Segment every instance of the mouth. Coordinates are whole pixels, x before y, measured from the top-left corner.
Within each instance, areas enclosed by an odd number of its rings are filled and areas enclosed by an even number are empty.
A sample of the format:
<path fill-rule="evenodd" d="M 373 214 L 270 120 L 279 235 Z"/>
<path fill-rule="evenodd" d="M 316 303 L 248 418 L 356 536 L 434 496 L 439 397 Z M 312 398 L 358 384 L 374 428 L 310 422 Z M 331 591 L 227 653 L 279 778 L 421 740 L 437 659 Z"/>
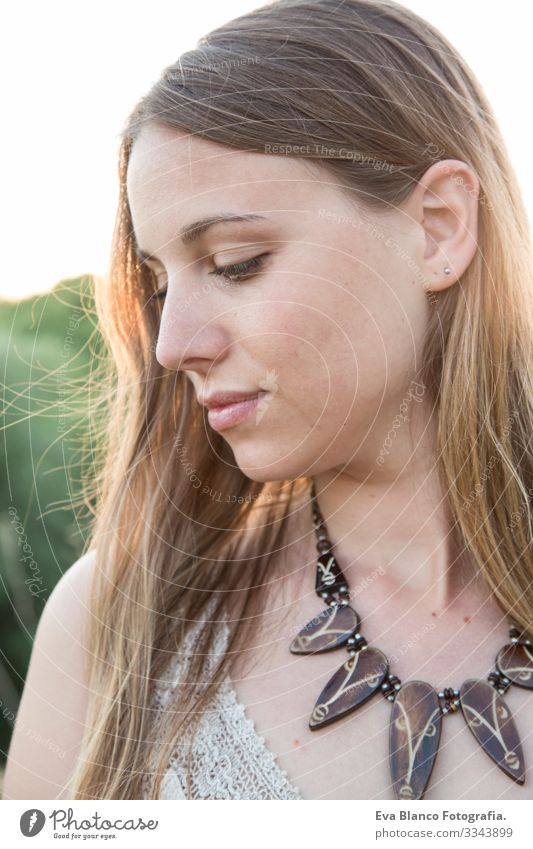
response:
<path fill-rule="evenodd" d="M 255 395 L 215 406 L 210 406 L 208 413 L 208 420 L 210 425 L 214 430 L 219 431 L 232 427 L 238 424 L 248 417 L 257 407 L 261 399 L 268 393 L 264 391 L 260 391 Z"/>

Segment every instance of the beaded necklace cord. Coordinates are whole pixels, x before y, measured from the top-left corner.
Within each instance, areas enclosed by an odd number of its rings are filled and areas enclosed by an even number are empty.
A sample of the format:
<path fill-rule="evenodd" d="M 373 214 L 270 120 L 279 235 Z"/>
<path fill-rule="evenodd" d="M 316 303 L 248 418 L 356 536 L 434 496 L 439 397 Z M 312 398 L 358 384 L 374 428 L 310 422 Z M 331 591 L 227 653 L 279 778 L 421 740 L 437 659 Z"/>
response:
<path fill-rule="evenodd" d="M 316 730 L 351 713 L 379 691 L 392 705 L 389 727 L 389 763 L 394 799 L 423 799 L 439 748 L 442 719 L 447 714 L 461 711 L 468 727 L 483 750 L 507 775 L 519 784 L 525 784 L 525 765 L 519 734 L 508 706 L 502 697 L 512 684 L 533 690 L 533 642 L 513 624 L 509 631 L 510 642 L 502 647 L 496 657 L 495 668 L 485 679 L 466 679 L 459 689 L 448 687 L 438 692 L 426 681 L 412 680 L 403 683 L 390 670 L 388 659 L 382 651 L 369 645 L 360 632 L 361 618 L 351 606 L 348 584 L 334 555 L 324 520 L 319 508 L 314 483 L 311 490 L 312 513 L 318 552 L 315 591 L 328 606 L 300 631 L 289 647 L 291 652 L 298 655 L 314 654 L 346 646 L 348 658 L 329 680 L 318 697 L 309 720 L 309 728 Z"/>

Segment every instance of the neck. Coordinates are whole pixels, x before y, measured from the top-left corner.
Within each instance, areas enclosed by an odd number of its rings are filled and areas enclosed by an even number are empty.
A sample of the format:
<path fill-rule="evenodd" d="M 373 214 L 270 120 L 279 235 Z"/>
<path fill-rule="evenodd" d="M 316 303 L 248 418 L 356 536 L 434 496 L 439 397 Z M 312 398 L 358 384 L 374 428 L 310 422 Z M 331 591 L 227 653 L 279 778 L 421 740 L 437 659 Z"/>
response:
<path fill-rule="evenodd" d="M 397 441 L 393 455 L 385 465 L 372 469 L 357 460 L 341 470 L 333 469 L 313 475 L 318 503 L 335 554 L 352 590 L 361 582 L 376 581 L 377 598 L 393 598 L 396 605 L 412 601 L 429 606 L 437 615 L 449 608 L 475 576 L 475 570 L 465 554 L 457 550 L 452 521 L 439 477 L 435 447 L 435 427 L 426 426 L 421 437 L 407 444 Z M 414 443 L 416 451 L 409 449 Z"/>

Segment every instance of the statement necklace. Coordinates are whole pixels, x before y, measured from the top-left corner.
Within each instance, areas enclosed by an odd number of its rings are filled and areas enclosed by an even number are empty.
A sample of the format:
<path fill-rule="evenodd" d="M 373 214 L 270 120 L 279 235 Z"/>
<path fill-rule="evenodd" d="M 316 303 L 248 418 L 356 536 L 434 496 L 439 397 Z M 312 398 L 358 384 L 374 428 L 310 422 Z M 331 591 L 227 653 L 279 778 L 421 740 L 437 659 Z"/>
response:
<path fill-rule="evenodd" d="M 422 799 L 428 784 L 438 751 L 443 715 L 461 710 L 468 727 L 483 750 L 508 776 L 520 784 L 525 784 L 525 764 L 519 735 L 509 708 L 502 697 L 512 683 L 533 690 L 533 643 L 514 625 L 509 630 L 510 642 L 501 648 L 495 660 L 495 668 L 486 679 L 466 679 L 460 689 L 446 688 L 439 692 L 422 680 L 402 681 L 389 671 L 389 662 L 382 650 L 369 646 L 359 630 L 361 621 L 356 611 L 350 606 L 348 584 L 336 560 L 317 501 L 313 482 L 311 498 L 318 553 L 315 590 L 328 606 L 302 629 L 289 646 L 293 654 L 312 654 L 346 646 L 349 657 L 329 680 L 317 700 L 308 725 L 313 731 L 346 716 L 379 691 L 392 705 L 389 727 L 389 765 L 395 799 Z"/>

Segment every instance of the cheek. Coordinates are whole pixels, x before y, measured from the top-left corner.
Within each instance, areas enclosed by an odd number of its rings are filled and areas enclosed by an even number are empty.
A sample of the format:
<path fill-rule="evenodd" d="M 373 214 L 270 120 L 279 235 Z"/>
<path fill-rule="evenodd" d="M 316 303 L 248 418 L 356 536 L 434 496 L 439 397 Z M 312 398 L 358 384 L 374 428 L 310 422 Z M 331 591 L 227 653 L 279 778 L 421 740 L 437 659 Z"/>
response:
<path fill-rule="evenodd" d="M 248 333 L 252 333 L 247 346 L 248 355 L 254 362 L 259 384 L 273 393 L 286 407 L 284 422 L 285 428 L 289 417 L 299 429 L 313 426 L 320 418 L 323 426 L 328 418 L 331 423 L 351 405 L 357 382 L 357 348 L 334 318 L 315 308 L 298 304 L 281 307 L 269 307 L 263 312 L 260 325 L 256 323 L 253 331 L 248 326 Z"/>
<path fill-rule="evenodd" d="M 280 363 L 288 383 L 298 388 L 303 382 L 306 387 L 311 383 L 320 388 L 320 394 L 339 394 L 346 383 L 352 388 L 356 382 L 361 354 L 365 351 L 370 359 L 369 348 L 371 343 L 375 345 L 376 329 L 372 330 L 371 322 L 362 309 L 359 315 L 355 299 L 344 293 L 333 302 L 328 301 L 300 303 L 275 310 L 271 317 L 272 333 L 270 337 L 270 356 Z"/>
<path fill-rule="evenodd" d="M 372 293 L 369 281 L 361 281 L 355 286 L 322 287 L 312 282 L 304 294 L 286 290 L 286 295 L 278 294 L 278 302 L 257 304 L 241 332 L 247 337 L 246 347 L 259 383 L 266 382 L 264 387 L 285 401 L 306 426 L 321 417 L 321 428 L 326 425 L 325 419 L 336 424 L 346 416 L 358 418 L 363 409 L 376 410 L 408 370 L 413 358 L 413 331 L 404 315 L 380 303 L 380 295 L 374 281 Z"/>
<path fill-rule="evenodd" d="M 261 308 L 261 321 L 255 323 L 252 331 L 248 325 L 248 333 L 253 333 L 253 348 L 265 362 L 277 363 L 286 375 L 301 376 L 319 378 L 321 372 L 326 373 L 334 356 L 342 334 L 335 322 L 322 311 L 311 305 L 302 303 L 267 305 Z"/>

